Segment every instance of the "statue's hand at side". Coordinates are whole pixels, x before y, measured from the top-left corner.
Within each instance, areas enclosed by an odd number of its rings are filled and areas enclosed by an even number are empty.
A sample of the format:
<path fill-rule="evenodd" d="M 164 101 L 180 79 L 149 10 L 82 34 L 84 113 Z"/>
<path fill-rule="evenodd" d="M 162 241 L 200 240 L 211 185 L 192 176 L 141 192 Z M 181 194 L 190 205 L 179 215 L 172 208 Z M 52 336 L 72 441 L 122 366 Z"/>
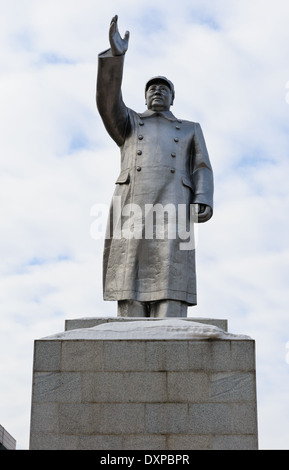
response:
<path fill-rule="evenodd" d="M 121 37 L 119 32 L 117 23 L 118 21 L 118 17 L 117 15 L 112 18 L 110 26 L 109 35 L 110 44 L 112 53 L 113 56 L 117 56 L 124 55 L 126 52 L 128 48 L 129 36 L 130 35 L 129 31 L 126 31 L 124 38 Z"/>
<path fill-rule="evenodd" d="M 193 217 L 195 222 L 198 223 L 202 223 L 208 221 L 212 216 L 212 211 L 211 207 L 204 204 L 193 204 L 194 208 L 193 209 Z"/>

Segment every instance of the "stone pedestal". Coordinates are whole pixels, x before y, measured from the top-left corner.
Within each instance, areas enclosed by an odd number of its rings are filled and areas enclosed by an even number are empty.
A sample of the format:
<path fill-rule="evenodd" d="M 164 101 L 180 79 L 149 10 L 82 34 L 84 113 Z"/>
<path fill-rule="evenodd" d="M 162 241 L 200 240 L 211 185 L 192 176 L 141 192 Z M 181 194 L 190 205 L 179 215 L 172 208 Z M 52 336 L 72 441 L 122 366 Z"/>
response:
<path fill-rule="evenodd" d="M 226 320 L 186 319 L 155 320 L 145 319 L 97 319 L 67 320 L 65 332 L 35 341 L 33 379 L 30 449 L 71 450 L 134 450 L 257 449 L 257 422 L 254 341 L 250 338 L 231 335 L 226 332 Z"/>

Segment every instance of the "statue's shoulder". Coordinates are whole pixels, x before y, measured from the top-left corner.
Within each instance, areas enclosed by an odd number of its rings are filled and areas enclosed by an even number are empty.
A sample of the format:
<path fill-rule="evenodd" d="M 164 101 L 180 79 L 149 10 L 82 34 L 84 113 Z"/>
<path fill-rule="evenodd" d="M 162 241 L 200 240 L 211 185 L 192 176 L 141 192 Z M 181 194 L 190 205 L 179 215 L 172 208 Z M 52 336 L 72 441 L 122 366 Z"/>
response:
<path fill-rule="evenodd" d="M 178 118 L 175 125 L 180 126 L 180 128 L 187 129 L 188 133 L 189 132 L 195 133 L 198 127 L 199 127 L 199 123 L 197 122 L 186 119 L 180 119 Z"/>
<path fill-rule="evenodd" d="M 194 126 L 198 125 L 198 122 L 192 121 L 193 120 L 181 119 L 177 119 L 178 122 L 188 126 Z"/>

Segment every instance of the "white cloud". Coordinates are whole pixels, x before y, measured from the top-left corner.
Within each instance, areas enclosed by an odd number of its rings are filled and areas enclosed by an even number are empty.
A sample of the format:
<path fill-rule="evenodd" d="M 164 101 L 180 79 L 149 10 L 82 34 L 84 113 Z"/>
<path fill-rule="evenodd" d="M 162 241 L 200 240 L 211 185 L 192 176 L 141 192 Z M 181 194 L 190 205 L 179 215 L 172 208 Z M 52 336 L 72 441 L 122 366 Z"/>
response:
<path fill-rule="evenodd" d="M 142 2 L 109 0 L 101 5 L 93 0 L 44 2 L 15 0 L 1 5 L 0 52 L 0 116 L 1 150 L 0 154 L 1 288 L 1 394 L 0 423 L 17 439 L 19 447 L 28 447 L 33 340 L 62 330 L 66 318 L 115 314 L 116 305 L 102 302 L 101 279 L 102 240 L 92 240 L 89 228 L 94 219 L 89 213 L 94 204 L 109 204 L 119 168 L 119 150 L 106 134 L 94 103 L 97 54 L 108 47 L 108 28 L 111 17 L 118 13 L 120 32 L 131 31 L 130 47 L 126 57 L 123 90 L 127 105 L 141 112 L 144 108 L 144 83 L 149 77 L 159 73 L 172 79 L 176 87 L 176 100 L 172 110 L 178 117 L 200 121 L 206 138 L 216 178 L 215 214 L 213 220 L 199 228 L 199 241 L 197 270 L 199 305 L 189 310 L 191 315 L 227 318 L 232 332 L 248 334 L 256 339 L 260 445 L 264 448 L 289 448 L 286 392 L 288 385 L 288 368 L 285 345 L 289 341 L 287 308 L 288 250 L 288 123 L 289 107 L 286 101 L 288 73 L 288 24 L 289 6 L 282 0 L 271 1 L 183 0 L 178 7 L 163 0 Z"/>

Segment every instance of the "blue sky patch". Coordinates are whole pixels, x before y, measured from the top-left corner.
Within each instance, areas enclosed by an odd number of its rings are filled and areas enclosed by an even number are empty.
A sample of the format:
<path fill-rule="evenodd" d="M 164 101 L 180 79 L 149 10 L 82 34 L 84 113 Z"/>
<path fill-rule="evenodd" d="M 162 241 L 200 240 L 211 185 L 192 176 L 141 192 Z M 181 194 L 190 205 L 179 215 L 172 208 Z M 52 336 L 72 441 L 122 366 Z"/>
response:
<path fill-rule="evenodd" d="M 36 256 L 30 259 L 26 264 L 28 266 L 40 266 L 51 263 L 56 262 L 56 263 L 59 262 L 67 261 L 71 260 L 71 257 L 69 255 L 65 254 L 60 254 L 55 257 L 52 258 L 48 257 L 47 258 L 43 257 L 38 257 Z"/>
<path fill-rule="evenodd" d="M 210 14 L 209 13 L 202 10 L 200 11 L 193 10 L 191 13 L 191 18 L 193 22 L 194 23 L 207 26 L 208 27 L 213 30 L 220 30 L 220 26 L 215 18 Z"/>
<path fill-rule="evenodd" d="M 71 138 L 68 151 L 69 153 L 73 153 L 88 147 L 88 140 L 86 136 L 83 133 L 79 132 L 80 133 L 75 133 Z"/>
<path fill-rule="evenodd" d="M 40 56 L 40 62 L 43 63 L 55 65 L 62 64 L 60 65 L 64 64 L 73 65 L 75 62 L 72 60 L 66 57 L 60 55 L 54 52 L 50 51 L 46 52 L 43 52 Z"/>

